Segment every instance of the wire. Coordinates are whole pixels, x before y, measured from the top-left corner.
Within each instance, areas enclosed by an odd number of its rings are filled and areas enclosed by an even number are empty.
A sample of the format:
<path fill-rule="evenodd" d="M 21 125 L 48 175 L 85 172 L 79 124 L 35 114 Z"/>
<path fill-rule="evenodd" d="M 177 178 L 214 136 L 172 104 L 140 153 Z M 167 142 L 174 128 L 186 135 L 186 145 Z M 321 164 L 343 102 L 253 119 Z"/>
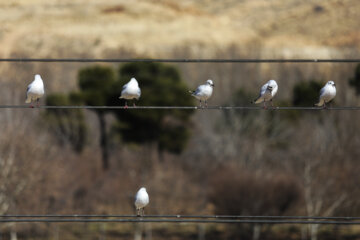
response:
<path fill-rule="evenodd" d="M 360 59 L 186 59 L 125 59 L 102 59 L 96 58 L 92 59 L 88 58 L 0 58 L 0 62 L 62 62 L 110 62 L 114 63 L 127 62 L 157 62 L 190 63 L 332 63 L 339 62 L 347 63 L 351 62 L 355 63 L 360 62 Z"/>
<path fill-rule="evenodd" d="M 43 218 L 19 219 L 0 219 L 0 223 L 8 222 L 35 223 L 33 222 L 40 223 L 48 222 L 59 223 L 64 223 L 68 222 L 75 223 L 75 222 L 82 223 L 97 223 L 101 222 L 110 223 L 130 223 L 139 222 L 162 223 L 216 223 L 229 224 L 233 223 L 244 224 L 314 224 L 349 225 L 360 225 L 360 221 L 326 221 L 312 220 L 308 221 L 300 220 L 250 220 L 228 219 L 173 219 L 146 219 L 139 217 L 135 219 L 65 219 Z"/>
<path fill-rule="evenodd" d="M 328 220 L 360 220 L 360 217 L 333 217 L 311 216 L 250 216 L 228 215 L 146 215 L 141 218 L 165 218 L 188 219 L 192 219 L 190 218 L 199 219 L 295 219 L 299 220 L 300 219 L 304 220 L 305 219 Z M 0 215 L 0 218 L 138 218 L 138 215 L 92 215 L 70 214 L 66 215 L 67 214 L 63 215 Z"/>
<path fill-rule="evenodd" d="M 318 107 L 269 107 L 265 109 L 263 107 L 249 106 L 210 106 L 206 107 L 188 106 L 129 106 L 126 108 L 123 106 L 79 106 L 81 105 L 75 106 L 47 106 L 42 106 L 33 108 L 36 109 L 111 109 L 116 110 L 114 109 L 125 110 L 144 110 L 148 109 L 167 110 L 171 109 L 192 110 L 251 110 L 337 110 L 335 111 L 342 110 L 347 110 L 358 111 L 360 110 L 360 106 L 340 107 L 330 107 L 326 108 Z M 28 105 L 0 105 L 0 109 L 33 109 Z"/>

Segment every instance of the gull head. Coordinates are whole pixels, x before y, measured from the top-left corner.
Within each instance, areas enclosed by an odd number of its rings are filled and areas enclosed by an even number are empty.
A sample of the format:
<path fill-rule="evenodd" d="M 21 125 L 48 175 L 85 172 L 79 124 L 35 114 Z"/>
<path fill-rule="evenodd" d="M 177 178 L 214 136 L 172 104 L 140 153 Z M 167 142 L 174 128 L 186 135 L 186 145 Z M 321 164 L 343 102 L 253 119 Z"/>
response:
<path fill-rule="evenodd" d="M 333 82 L 335 81 L 328 81 L 327 84 L 328 85 L 335 87 L 337 85 Z"/>
<path fill-rule="evenodd" d="M 140 188 L 139 192 L 140 191 L 146 192 L 146 189 L 147 188 L 144 187 Z"/>
<path fill-rule="evenodd" d="M 214 85 L 213 81 L 209 79 L 209 80 L 206 81 L 206 84 L 212 86 L 210 87 L 214 87 Z"/>
<path fill-rule="evenodd" d="M 268 85 L 272 87 L 273 88 L 274 88 L 278 85 L 277 84 L 275 80 L 269 80 L 268 83 Z"/>
<path fill-rule="evenodd" d="M 137 84 L 137 81 L 134 77 L 130 79 L 130 82 L 136 82 Z"/>
<path fill-rule="evenodd" d="M 41 76 L 38 74 L 35 75 L 35 80 L 41 80 Z"/>

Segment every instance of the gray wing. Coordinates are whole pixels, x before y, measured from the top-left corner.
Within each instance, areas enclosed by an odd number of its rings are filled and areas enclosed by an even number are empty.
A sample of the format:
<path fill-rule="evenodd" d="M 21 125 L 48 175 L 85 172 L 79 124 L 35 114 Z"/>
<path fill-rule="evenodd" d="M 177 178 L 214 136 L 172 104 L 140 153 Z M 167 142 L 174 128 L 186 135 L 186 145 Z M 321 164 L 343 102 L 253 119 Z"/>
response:
<path fill-rule="evenodd" d="M 266 92 L 268 85 L 268 83 L 267 83 L 265 84 L 261 87 L 258 97 L 252 102 L 256 103 Z"/>
<path fill-rule="evenodd" d="M 124 85 L 123 84 L 122 91 L 124 91 L 127 87 L 128 83 Z"/>
<path fill-rule="evenodd" d="M 203 92 L 203 89 L 207 86 L 203 85 L 200 85 L 194 92 L 194 93 L 192 94 L 197 95 Z"/>
<path fill-rule="evenodd" d="M 32 84 L 29 84 L 26 91 L 26 98 L 27 96 Z"/>
<path fill-rule="evenodd" d="M 32 85 L 32 83 L 30 83 L 27 87 L 27 93 L 29 91 Z"/>
<path fill-rule="evenodd" d="M 269 84 L 267 83 L 263 85 L 260 90 L 259 97 L 260 97 L 265 94 Z"/>
<path fill-rule="evenodd" d="M 320 90 L 320 97 L 324 95 L 326 91 L 326 86 L 324 87 Z"/>
<path fill-rule="evenodd" d="M 127 87 L 128 84 L 124 84 L 126 85 L 123 85 L 121 93 L 121 97 L 122 96 Z"/>

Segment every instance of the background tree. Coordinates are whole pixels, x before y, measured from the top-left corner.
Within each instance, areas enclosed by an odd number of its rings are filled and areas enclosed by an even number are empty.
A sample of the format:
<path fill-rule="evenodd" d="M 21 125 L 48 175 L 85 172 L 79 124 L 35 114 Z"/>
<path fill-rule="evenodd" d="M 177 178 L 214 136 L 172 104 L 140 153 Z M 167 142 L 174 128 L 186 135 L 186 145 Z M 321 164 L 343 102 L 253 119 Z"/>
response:
<path fill-rule="evenodd" d="M 349 82 L 350 86 L 354 87 L 356 91 L 356 94 L 359 95 L 360 95 L 360 64 L 358 64 L 355 70 L 355 73 L 353 78 L 349 79 Z"/>
<path fill-rule="evenodd" d="M 261 173 L 261 174 L 246 170 L 239 171 L 235 171 L 233 165 L 225 166 L 216 170 L 209 182 L 210 190 L 208 194 L 209 200 L 214 206 L 215 210 L 215 214 L 224 215 L 246 215 L 244 216 L 272 215 L 279 216 L 287 214 L 292 211 L 292 207 L 296 206 L 302 198 L 302 190 L 297 181 L 293 176 L 286 174 L 276 174 L 272 175 Z M 259 224 L 254 224 L 252 231 L 252 239 L 259 239 L 261 228 Z M 234 233 L 242 232 L 242 234 L 248 232 L 248 236 L 242 236 L 250 240 L 250 230 L 245 226 L 239 228 L 237 225 L 236 229 L 232 229 Z"/>
<path fill-rule="evenodd" d="M 71 147 L 77 152 L 81 152 L 85 146 L 87 134 L 87 130 L 86 123 L 83 111 L 80 109 L 47 109 L 45 113 L 45 119 L 47 120 L 50 129 L 54 134 L 61 145 L 68 143 L 70 143 Z M 82 101 L 78 94 L 71 94 L 69 95 L 56 93 L 54 94 L 47 95 L 46 101 L 46 105 L 55 106 L 79 105 Z"/>
<path fill-rule="evenodd" d="M 81 69 L 78 74 L 78 82 L 80 90 L 80 97 L 86 105 L 95 106 L 99 106 L 106 105 L 108 100 L 107 98 L 113 85 L 115 82 L 115 73 L 111 67 L 103 66 L 94 66 Z M 102 154 L 102 166 L 104 170 L 109 169 L 109 158 L 107 137 L 106 128 L 106 122 L 105 118 L 106 110 L 100 109 L 92 109 L 96 114 L 98 118 L 99 122 L 100 136 L 100 143 Z"/>
<path fill-rule="evenodd" d="M 174 153 L 180 153 L 185 147 L 190 135 L 188 126 L 192 110 L 187 111 L 172 109 L 168 110 L 144 110 L 138 111 L 134 110 L 122 111 L 116 111 L 115 114 L 119 122 L 115 125 L 115 129 L 119 132 L 125 142 L 146 143 L 156 142 L 160 156 L 163 151 L 168 151 Z M 193 99 L 188 92 L 188 88 L 182 80 L 178 71 L 175 67 L 158 63 L 129 63 L 119 67 L 118 81 L 114 86 L 112 94 L 108 101 L 109 105 L 117 101 L 123 85 L 129 81 L 132 76 L 138 80 L 142 93 L 139 104 L 145 106 L 190 106 L 194 105 Z"/>
<path fill-rule="evenodd" d="M 318 101 L 319 97 L 320 90 L 323 86 L 324 85 L 320 82 L 313 80 L 312 81 L 304 82 L 300 82 L 296 84 L 295 85 L 293 89 L 293 105 L 296 106 L 312 106 Z"/>

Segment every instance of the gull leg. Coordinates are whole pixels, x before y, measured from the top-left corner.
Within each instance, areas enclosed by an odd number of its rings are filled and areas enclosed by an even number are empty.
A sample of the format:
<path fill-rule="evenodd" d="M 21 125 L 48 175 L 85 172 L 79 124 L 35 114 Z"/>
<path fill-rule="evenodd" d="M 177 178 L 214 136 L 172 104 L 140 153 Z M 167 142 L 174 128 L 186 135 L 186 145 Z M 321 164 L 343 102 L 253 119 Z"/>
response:
<path fill-rule="evenodd" d="M 125 101 L 125 104 L 124 109 L 127 109 L 128 108 L 127 103 L 127 101 Z"/>
<path fill-rule="evenodd" d="M 28 107 L 33 108 L 34 108 L 34 104 L 31 98 L 30 106 Z"/>
<path fill-rule="evenodd" d="M 201 99 L 200 102 L 199 108 L 200 107 L 201 108 L 202 107 L 201 103 Z"/>
<path fill-rule="evenodd" d="M 266 105 L 266 101 L 264 101 L 263 104 L 263 109 L 267 109 Z"/>
<path fill-rule="evenodd" d="M 144 216 L 144 208 L 146 207 L 142 208 L 142 216 Z"/>
<path fill-rule="evenodd" d="M 272 109 L 273 108 L 274 108 L 273 102 L 272 98 L 270 101 Z"/>
<path fill-rule="evenodd" d="M 140 216 L 140 209 L 138 208 L 136 209 L 137 213 L 137 216 Z"/>
<path fill-rule="evenodd" d="M 39 101 L 40 99 L 38 97 L 37 102 L 37 107 L 40 107 Z"/>
<path fill-rule="evenodd" d="M 136 105 L 134 101 L 133 103 L 133 107 L 136 107 Z"/>

